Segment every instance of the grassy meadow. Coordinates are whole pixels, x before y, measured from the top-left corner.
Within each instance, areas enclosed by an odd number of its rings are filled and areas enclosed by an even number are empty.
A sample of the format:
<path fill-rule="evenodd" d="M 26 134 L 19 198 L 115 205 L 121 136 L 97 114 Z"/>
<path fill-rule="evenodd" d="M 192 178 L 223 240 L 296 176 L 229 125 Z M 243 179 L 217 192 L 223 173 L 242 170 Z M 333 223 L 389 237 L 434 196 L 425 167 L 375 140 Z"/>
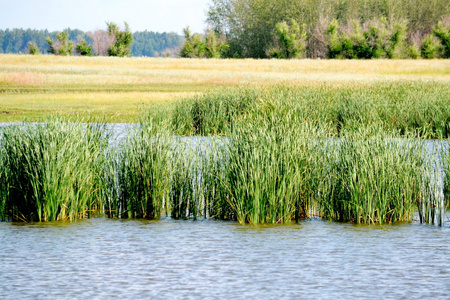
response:
<path fill-rule="evenodd" d="M 99 214 L 115 218 L 159 218 L 165 215 L 175 219 L 213 218 L 248 223 L 285 223 L 312 217 L 345 222 L 379 224 L 414 220 L 417 215 L 421 222 L 442 225 L 450 200 L 450 160 L 448 142 L 450 135 L 450 64 L 448 60 L 225 60 L 38 56 L 0 55 L 0 122 L 47 121 L 39 124 L 27 123 L 2 129 L 0 148 L 0 219 L 19 221 L 73 220 Z M 111 133 L 104 125 L 85 125 L 89 122 L 139 122 L 116 147 L 111 147 L 108 140 Z"/>
<path fill-rule="evenodd" d="M 325 84 L 335 87 L 376 85 L 380 82 L 413 82 L 420 81 L 427 91 L 426 83 L 438 82 L 447 86 L 450 82 L 450 62 L 446 60 L 257 60 L 250 59 L 236 60 L 147 58 L 78 57 L 11 55 L 0 55 L 0 122 L 39 121 L 54 113 L 67 116 L 80 115 L 93 121 L 107 118 L 109 122 L 139 122 L 139 113 L 143 106 L 150 104 L 159 104 L 170 109 L 178 100 L 218 89 L 248 86 L 253 87 L 270 86 L 276 84 L 287 84 L 299 87 L 305 86 L 316 87 Z"/>

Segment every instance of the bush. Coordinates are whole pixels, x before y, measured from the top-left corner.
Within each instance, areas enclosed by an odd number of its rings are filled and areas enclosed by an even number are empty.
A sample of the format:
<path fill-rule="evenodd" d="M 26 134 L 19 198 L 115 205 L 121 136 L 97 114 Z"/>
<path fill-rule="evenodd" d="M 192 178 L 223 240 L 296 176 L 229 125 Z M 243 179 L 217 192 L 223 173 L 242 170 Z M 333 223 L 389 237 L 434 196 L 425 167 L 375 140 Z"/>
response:
<path fill-rule="evenodd" d="M 327 35 L 328 49 L 327 58 L 334 58 L 359 59 L 384 58 L 396 58 L 404 56 L 402 52 L 406 49 L 404 41 L 406 37 L 406 33 L 407 25 L 406 21 L 392 22 L 388 22 L 385 18 L 377 21 L 375 20 L 362 24 L 355 20 L 345 26 L 341 26 L 336 19 L 331 21 L 327 29 Z"/>
<path fill-rule="evenodd" d="M 36 44 L 35 42 L 28 42 L 28 54 L 32 55 L 36 55 L 40 54 L 40 50 Z"/>
<path fill-rule="evenodd" d="M 69 35 L 67 31 L 62 31 L 64 32 L 59 32 L 57 35 L 57 41 L 53 41 L 53 40 L 47 37 L 46 40 L 49 46 L 48 53 L 51 53 L 57 55 L 64 55 L 62 56 L 72 55 L 73 48 L 73 44 L 69 39 Z"/>
<path fill-rule="evenodd" d="M 275 28 L 276 34 L 275 46 L 268 51 L 268 56 L 275 58 L 284 58 L 288 59 L 295 58 L 300 58 L 304 55 L 306 47 L 306 26 L 304 23 L 300 28 L 300 25 L 292 18 L 290 27 L 287 22 L 283 22 L 277 23 Z"/>
<path fill-rule="evenodd" d="M 442 47 L 438 40 L 432 35 L 431 34 L 426 36 L 422 42 L 422 46 L 421 51 L 422 57 L 427 59 L 438 58 L 442 57 Z"/>
<path fill-rule="evenodd" d="M 446 26 L 444 26 L 442 22 L 439 22 L 436 27 L 433 28 L 433 32 L 435 35 L 440 41 L 443 48 L 443 57 L 446 58 L 450 58 L 450 25 Z"/>
<path fill-rule="evenodd" d="M 210 30 L 207 33 L 204 39 L 198 34 L 191 34 L 189 27 L 188 27 L 183 30 L 184 32 L 185 41 L 179 53 L 180 57 L 187 58 L 218 58 L 222 57 L 224 52 L 230 47 L 226 42 L 224 37 L 217 36 L 214 31 Z"/>
<path fill-rule="evenodd" d="M 76 48 L 76 52 L 82 56 L 92 56 L 92 46 L 87 44 L 86 40 L 82 39 L 79 44 L 77 44 Z"/>

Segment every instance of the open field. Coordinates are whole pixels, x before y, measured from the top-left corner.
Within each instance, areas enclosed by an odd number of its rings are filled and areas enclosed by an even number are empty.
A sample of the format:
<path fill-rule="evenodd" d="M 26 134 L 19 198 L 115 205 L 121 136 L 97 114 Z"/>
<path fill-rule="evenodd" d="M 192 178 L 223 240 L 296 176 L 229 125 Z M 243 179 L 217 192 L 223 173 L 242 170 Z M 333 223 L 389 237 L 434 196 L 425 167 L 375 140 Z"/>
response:
<path fill-rule="evenodd" d="M 27 121 L 37 121 L 55 113 L 62 115 L 81 115 L 91 120 L 106 119 L 110 122 L 137 122 L 142 105 L 157 103 L 169 107 L 179 99 L 223 87 L 254 86 L 263 86 L 282 83 L 297 86 L 319 86 L 325 83 L 334 86 L 375 84 L 379 82 L 402 82 L 406 81 L 435 82 L 450 86 L 450 60 L 370 60 L 364 61 L 352 60 L 219 60 L 146 58 L 74 57 L 11 55 L 0 55 L 0 122 Z"/>

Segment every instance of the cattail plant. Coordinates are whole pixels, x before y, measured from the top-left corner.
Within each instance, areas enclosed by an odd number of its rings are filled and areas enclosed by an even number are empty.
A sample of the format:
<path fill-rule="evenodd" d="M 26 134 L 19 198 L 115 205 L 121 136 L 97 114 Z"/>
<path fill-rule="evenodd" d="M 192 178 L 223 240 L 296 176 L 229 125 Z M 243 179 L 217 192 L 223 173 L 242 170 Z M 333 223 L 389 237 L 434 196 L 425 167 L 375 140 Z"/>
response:
<path fill-rule="evenodd" d="M 2 219 L 29 221 L 48 221 L 84 218 L 101 211 L 102 207 L 101 179 L 105 150 L 108 145 L 107 130 L 101 125 L 88 125 L 55 118 L 46 123 L 13 125 L 2 128 L 0 189 L 2 213 Z"/>

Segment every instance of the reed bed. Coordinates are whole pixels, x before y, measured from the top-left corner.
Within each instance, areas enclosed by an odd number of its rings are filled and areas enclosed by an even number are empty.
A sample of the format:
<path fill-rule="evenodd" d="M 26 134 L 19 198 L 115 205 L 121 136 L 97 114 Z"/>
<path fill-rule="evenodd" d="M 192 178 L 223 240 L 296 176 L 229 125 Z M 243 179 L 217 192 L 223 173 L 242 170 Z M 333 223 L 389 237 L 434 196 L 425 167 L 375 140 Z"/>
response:
<path fill-rule="evenodd" d="M 130 130 L 126 138 L 111 155 L 112 159 L 107 169 L 107 181 L 112 185 L 107 196 L 108 210 L 110 216 L 124 218 L 146 218 L 151 219 L 160 217 L 163 211 L 164 197 L 168 195 L 171 172 L 170 158 L 172 143 L 170 140 L 169 132 L 157 123 L 153 121 L 154 116 L 150 116 L 148 121 L 139 123 L 139 126 Z"/>
<path fill-rule="evenodd" d="M 177 134 L 186 135 L 230 135 L 236 120 L 247 115 L 250 110 L 258 109 L 263 113 L 268 109 L 267 103 L 278 102 L 276 110 L 285 105 L 290 106 L 301 119 L 314 123 L 328 124 L 329 134 L 339 135 L 341 131 L 346 131 L 370 125 L 382 126 L 387 132 L 398 132 L 402 135 L 436 139 L 448 138 L 450 134 L 450 99 L 448 95 L 448 85 L 435 82 L 408 82 L 396 83 L 382 82 L 375 85 L 347 85 L 338 87 L 326 84 L 312 87 L 300 87 L 285 85 L 280 85 L 269 87 L 228 89 L 197 96 L 178 102 L 172 116 L 172 123 Z"/>
<path fill-rule="evenodd" d="M 345 133 L 343 137 L 330 145 L 327 149 L 326 163 L 329 185 L 325 185 L 318 202 L 322 218 L 343 221 L 351 221 L 355 223 L 389 223 L 397 221 L 412 221 L 415 211 L 429 196 L 428 191 L 433 182 L 429 180 L 431 175 L 428 167 L 431 163 L 424 154 L 425 148 L 423 141 L 411 139 L 404 139 L 392 134 L 367 134 L 366 129 L 361 132 Z M 424 214 L 419 210 L 420 216 Z"/>
<path fill-rule="evenodd" d="M 102 209 L 102 168 L 107 141 L 106 131 L 103 126 L 68 122 L 58 119 L 44 124 L 25 124 L 2 128 L 0 154 L 1 159 L 0 182 L 1 207 L 0 216 L 1 220 L 26 221 L 37 221 L 72 220 L 88 217 Z"/>
<path fill-rule="evenodd" d="M 249 223 L 284 223 L 314 217 L 338 221 L 371 224 L 413 220 L 417 213 L 421 222 L 442 225 L 449 198 L 449 154 L 444 142 L 430 148 L 424 138 L 444 138 L 449 136 L 449 107 L 446 84 L 433 83 L 434 90 L 425 91 L 430 84 L 419 85 L 407 83 L 393 85 L 385 84 L 337 88 L 326 84 L 316 87 L 275 86 L 270 88 L 248 88 L 229 89 L 188 98 L 178 103 L 173 111 L 154 106 L 144 113 L 140 124 L 132 127 L 126 138 L 119 143 L 109 147 L 107 129 L 100 126 L 54 121 L 48 123 L 4 128 L 2 137 L 0 167 L 0 219 L 5 220 L 40 221 L 84 218 L 96 213 L 104 213 L 112 218 L 137 218 L 156 219 L 165 216 L 177 219 L 211 218 Z M 198 136 L 186 138 L 184 134 Z"/>

